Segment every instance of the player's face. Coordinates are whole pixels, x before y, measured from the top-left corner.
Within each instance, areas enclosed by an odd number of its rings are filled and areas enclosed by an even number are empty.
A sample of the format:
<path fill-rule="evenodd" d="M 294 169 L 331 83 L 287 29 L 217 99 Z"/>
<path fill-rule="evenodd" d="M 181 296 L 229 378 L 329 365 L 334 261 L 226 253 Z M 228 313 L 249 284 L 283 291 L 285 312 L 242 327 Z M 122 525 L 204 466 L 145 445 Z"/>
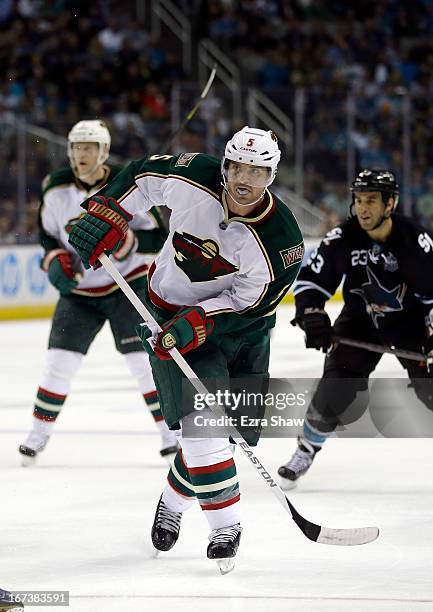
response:
<path fill-rule="evenodd" d="M 243 205 L 247 205 L 257 200 L 263 193 L 266 188 L 269 177 L 269 169 L 263 167 L 255 166 L 238 162 L 230 161 L 227 170 L 227 184 L 229 192 L 234 198 L 238 202 Z"/>
<path fill-rule="evenodd" d="M 382 220 L 386 210 L 388 209 L 383 202 L 381 192 L 354 192 L 354 199 L 355 211 L 360 225 L 363 230 L 368 231 L 374 229 L 377 225 Z"/>
<path fill-rule="evenodd" d="M 71 145 L 74 165 L 79 176 L 84 176 L 95 169 L 99 153 L 99 148 L 98 143 L 83 142 L 72 143 Z"/>

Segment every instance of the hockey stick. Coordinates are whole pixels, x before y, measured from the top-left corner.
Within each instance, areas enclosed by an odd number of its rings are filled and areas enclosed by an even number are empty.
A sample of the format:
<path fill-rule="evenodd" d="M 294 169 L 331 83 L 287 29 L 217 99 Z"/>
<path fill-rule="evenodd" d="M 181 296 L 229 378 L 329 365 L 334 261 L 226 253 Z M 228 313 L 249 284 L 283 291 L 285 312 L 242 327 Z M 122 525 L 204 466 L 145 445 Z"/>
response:
<path fill-rule="evenodd" d="M 348 546 L 365 544 L 375 540 L 378 536 L 379 530 L 375 527 L 367 527 L 347 529 L 336 529 L 324 527 L 311 522 L 300 515 L 285 494 L 275 482 L 263 464 L 234 426 L 227 426 L 227 430 L 257 472 L 268 486 L 285 510 L 290 513 L 292 518 L 307 538 L 313 541 L 325 544 Z M 117 284 L 144 320 L 149 322 L 161 329 L 151 314 L 107 256 L 106 254 L 101 254 L 99 259 L 104 268 Z M 176 348 L 169 350 L 171 356 L 199 394 L 206 398 L 209 392 Z M 219 417 L 225 414 L 220 406 L 210 405 L 209 408 Z"/>
<path fill-rule="evenodd" d="M 169 152 L 173 144 L 177 138 L 184 129 L 200 107 L 207 95 L 214 80 L 216 73 L 218 65 L 214 64 L 207 82 L 196 103 L 192 109 L 188 113 L 179 127 L 173 135 L 171 135 L 167 142 L 166 142 L 162 148 L 164 154 Z"/>
<path fill-rule="evenodd" d="M 427 357 L 421 353 L 396 348 L 389 346 L 375 344 L 343 337 L 337 336 L 333 336 L 332 339 L 336 344 L 341 344 L 367 350 L 372 352 L 392 354 L 405 359 L 417 361 L 426 361 Z"/>

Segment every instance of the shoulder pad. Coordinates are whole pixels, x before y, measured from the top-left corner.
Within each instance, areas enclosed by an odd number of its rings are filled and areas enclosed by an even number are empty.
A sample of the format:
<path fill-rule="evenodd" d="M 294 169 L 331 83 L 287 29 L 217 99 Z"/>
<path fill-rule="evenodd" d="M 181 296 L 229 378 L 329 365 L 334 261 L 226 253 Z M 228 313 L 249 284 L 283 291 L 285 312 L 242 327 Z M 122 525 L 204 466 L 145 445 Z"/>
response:
<path fill-rule="evenodd" d="M 49 190 L 53 188 L 73 183 L 75 182 L 75 177 L 71 168 L 70 167 L 66 167 L 59 170 L 54 171 L 45 177 L 42 183 L 42 190 L 44 194 Z"/>

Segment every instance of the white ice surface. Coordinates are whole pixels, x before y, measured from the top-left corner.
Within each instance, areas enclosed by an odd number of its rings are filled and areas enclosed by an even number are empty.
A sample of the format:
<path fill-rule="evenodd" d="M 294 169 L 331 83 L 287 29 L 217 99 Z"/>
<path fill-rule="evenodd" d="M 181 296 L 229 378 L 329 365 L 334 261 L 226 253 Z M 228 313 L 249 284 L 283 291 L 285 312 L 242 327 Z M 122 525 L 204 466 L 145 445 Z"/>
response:
<path fill-rule="evenodd" d="M 167 611 L 252 612 L 362 610 L 433 610 L 433 522 L 432 441 L 428 439 L 331 439 L 300 486 L 288 495 L 302 513 L 316 522 L 335 527 L 377 525 L 382 530 L 378 541 L 362 547 L 346 548 L 320 545 L 307 540 L 262 484 L 241 455 L 236 456 L 242 491 L 243 533 L 234 573 L 220 577 L 214 563 L 206 559 L 208 528 L 197 507 L 184 515 L 179 542 L 172 551 L 154 560 L 149 534 L 155 508 L 167 471 L 158 455 L 159 437 L 121 357 L 115 352 L 108 326 L 100 333 L 74 382 L 72 391 L 49 444 L 35 468 L 21 469 L 16 446 L 23 441 L 30 424 L 34 395 L 42 371 L 49 321 L 1 323 L 0 328 L 0 518 L 0 587 L 14 590 L 70 590 L 70 611 Z M 276 331 L 273 337 L 272 376 L 320 376 L 323 355 L 303 348 L 302 333 L 288 325 L 292 307 L 281 308 Z M 294 450 L 294 440 L 262 440 L 257 451 L 273 474 Z M 377 372 L 395 377 L 403 373 L 393 357 L 384 357 Z M 29 609 L 62 610 L 53 607 Z"/>

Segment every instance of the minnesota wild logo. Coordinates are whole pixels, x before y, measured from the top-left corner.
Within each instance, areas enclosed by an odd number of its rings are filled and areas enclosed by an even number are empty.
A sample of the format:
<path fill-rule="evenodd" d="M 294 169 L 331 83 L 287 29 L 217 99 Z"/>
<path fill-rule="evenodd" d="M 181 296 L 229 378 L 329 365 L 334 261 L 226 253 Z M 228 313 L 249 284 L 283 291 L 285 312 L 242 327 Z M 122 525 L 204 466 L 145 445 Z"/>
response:
<path fill-rule="evenodd" d="M 200 282 L 214 280 L 222 276 L 232 274 L 238 271 L 237 267 L 228 261 L 219 254 L 219 246 L 215 241 L 209 238 L 202 239 L 184 232 L 181 233 L 175 232 L 172 241 L 175 252 L 175 262 L 178 266 L 188 277 L 193 282 Z"/>

